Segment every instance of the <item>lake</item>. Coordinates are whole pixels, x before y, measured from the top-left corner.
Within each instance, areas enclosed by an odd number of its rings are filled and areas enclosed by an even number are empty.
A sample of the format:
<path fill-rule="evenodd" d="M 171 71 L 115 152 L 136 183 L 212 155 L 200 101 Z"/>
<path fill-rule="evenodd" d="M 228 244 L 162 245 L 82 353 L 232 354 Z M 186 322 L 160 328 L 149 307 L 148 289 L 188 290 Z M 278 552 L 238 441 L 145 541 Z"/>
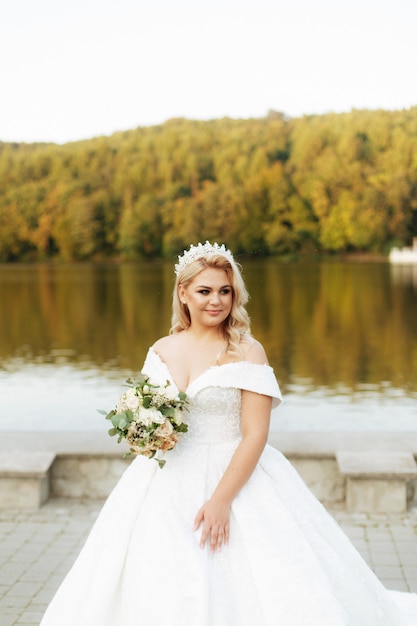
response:
<path fill-rule="evenodd" d="M 326 261 L 285 263 L 275 259 L 242 260 L 246 282 L 251 296 L 248 308 L 252 321 L 253 334 L 264 344 L 285 396 L 285 402 L 273 415 L 272 428 L 288 430 L 417 430 L 417 266 L 391 266 L 387 263 Z M 31 265 L 27 264 L 0 265 L 0 430 L 62 431 L 67 430 L 104 430 L 108 425 L 95 409 L 111 409 L 122 391 L 124 380 L 139 371 L 149 345 L 169 331 L 171 294 L 174 280 L 172 263 L 155 261 L 120 264 Z"/>

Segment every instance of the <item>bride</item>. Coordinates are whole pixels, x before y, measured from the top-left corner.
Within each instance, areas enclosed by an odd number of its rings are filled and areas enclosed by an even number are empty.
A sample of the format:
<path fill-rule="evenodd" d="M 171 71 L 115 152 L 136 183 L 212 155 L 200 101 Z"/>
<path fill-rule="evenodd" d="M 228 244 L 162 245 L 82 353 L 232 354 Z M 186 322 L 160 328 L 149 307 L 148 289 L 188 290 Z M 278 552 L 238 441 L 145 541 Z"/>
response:
<path fill-rule="evenodd" d="M 178 391 L 186 392 L 189 401 L 188 430 L 173 449 L 165 453 L 165 468 L 143 456 L 137 456 L 121 478 L 103 508 L 80 555 L 49 606 L 40 626 L 143 626 L 153 623 L 163 626 L 417 626 L 417 595 L 386 591 L 337 525 L 310 492 L 283 455 L 267 444 L 271 407 L 281 402 L 279 388 L 262 346 L 250 334 L 249 318 L 244 307 L 248 297 L 238 265 L 227 248 L 205 242 L 186 250 L 176 265 L 171 335 L 158 340 L 148 351 L 143 371 L 155 385 L 169 382 Z"/>

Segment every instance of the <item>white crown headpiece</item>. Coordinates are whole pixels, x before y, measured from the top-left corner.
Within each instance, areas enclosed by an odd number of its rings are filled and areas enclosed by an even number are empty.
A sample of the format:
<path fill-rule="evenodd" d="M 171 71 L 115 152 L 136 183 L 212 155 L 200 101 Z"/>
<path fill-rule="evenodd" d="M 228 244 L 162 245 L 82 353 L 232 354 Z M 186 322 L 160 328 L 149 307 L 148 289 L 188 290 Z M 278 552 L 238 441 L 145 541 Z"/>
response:
<path fill-rule="evenodd" d="M 205 244 L 199 243 L 195 247 L 192 243 L 189 250 L 184 250 L 184 254 L 178 256 L 179 261 L 175 266 L 175 274 L 178 276 L 182 269 L 197 259 L 214 254 L 221 254 L 227 257 L 231 261 L 233 261 L 233 254 L 227 249 L 223 243 L 220 247 L 217 243 L 212 244 L 206 240 Z"/>

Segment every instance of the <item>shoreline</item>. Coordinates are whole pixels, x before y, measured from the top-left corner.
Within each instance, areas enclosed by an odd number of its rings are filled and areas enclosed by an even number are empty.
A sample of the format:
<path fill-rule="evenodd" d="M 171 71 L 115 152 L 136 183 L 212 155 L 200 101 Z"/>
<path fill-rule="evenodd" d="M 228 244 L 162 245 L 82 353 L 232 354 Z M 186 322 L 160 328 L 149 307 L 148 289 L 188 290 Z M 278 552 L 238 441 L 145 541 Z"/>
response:
<path fill-rule="evenodd" d="M 251 253 L 243 253 L 237 257 L 239 261 L 243 263 L 257 261 L 273 260 L 284 263 L 325 262 L 354 262 L 361 263 L 365 262 L 376 263 L 389 263 L 389 254 L 377 253 L 372 252 L 330 253 L 316 251 L 316 253 L 305 254 L 301 252 L 297 253 L 280 255 L 259 255 Z M 130 259 L 119 257 L 98 257 L 82 260 L 66 260 L 53 257 L 43 260 L 15 259 L 8 261 L 0 261 L 0 267 L 35 266 L 71 267 L 78 266 L 95 265 L 100 266 L 112 266 L 142 263 L 157 263 L 161 264 L 168 263 L 172 264 L 173 258 L 175 261 L 176 255 L 164 257 L 157 256 L 130 258 Z"/>

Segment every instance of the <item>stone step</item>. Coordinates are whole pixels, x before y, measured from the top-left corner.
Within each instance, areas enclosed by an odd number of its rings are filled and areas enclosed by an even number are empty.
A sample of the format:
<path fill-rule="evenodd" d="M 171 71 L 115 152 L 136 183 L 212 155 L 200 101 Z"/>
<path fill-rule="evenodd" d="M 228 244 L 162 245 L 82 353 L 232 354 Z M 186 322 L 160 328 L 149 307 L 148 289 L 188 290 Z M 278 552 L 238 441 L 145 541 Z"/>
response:
<path fill-rule="evenodd" d="M 121 457 L 122 450 L 116 450 L 117 454 L 56 454 L 52 452 L 0 452 L 0 508 L 15 509 L 38 508 L 51 497 L 102 499 L 107 497 L 132 460 Z"/>
<path fill-rule="evenodd" d="M 132 459 L 123 459 L 123 448 L 116 446 L 108 436 L 102 440 L 93 434 L 58 434 L 30 435 L 22 433 L 22 439 L 15 433 L 9 440 L 7 435 L 0 440 L 0 508 L 38 508 L 50 497 L 61 497 L 99 499 L 106 498 Z M 368 452 L 362 448 L 356 449 L 357 441 L 346 438 L 343 443 L 354 444 L 350 452 L 340 447 L 336 454 L 329 449 L 302 449 L 297 451 L 287 450 L 287 457 L 313 492 L 323 503 L 343 506 L 347 503 L 348 510 L 366 512 L 401 512 L 407 509 L 407 491 L 410 506 L 417 506 L 417 466 L 412 452 L 404 452 L 398 449 L 401 443 L 406 447 L 408 436 L 396 441 L 398 448 Z M 377 444 L 375 437 L 362 439 L 362 444 Z M 22 448 L 15 449 L 23 442 Z"/>
<path fill-rule="evenodd" d="M 50 472 L 56 453 L 48 452 L 41 452 L 1 451 L 0 456 L 0 508 L 38 508 L 49 498 L 50 480 Z"/>
<path fill-rule="evenodd" d="M 346 507 L 349 512 L 369 513 L 373 512 L 388 513 L 399 513 L 407 511 L 407 482 L 417 477 L 417 465 L 412 452 L 388 451 L 337 451 L 336 458 L 339 470 L 346 480 Z"/>

